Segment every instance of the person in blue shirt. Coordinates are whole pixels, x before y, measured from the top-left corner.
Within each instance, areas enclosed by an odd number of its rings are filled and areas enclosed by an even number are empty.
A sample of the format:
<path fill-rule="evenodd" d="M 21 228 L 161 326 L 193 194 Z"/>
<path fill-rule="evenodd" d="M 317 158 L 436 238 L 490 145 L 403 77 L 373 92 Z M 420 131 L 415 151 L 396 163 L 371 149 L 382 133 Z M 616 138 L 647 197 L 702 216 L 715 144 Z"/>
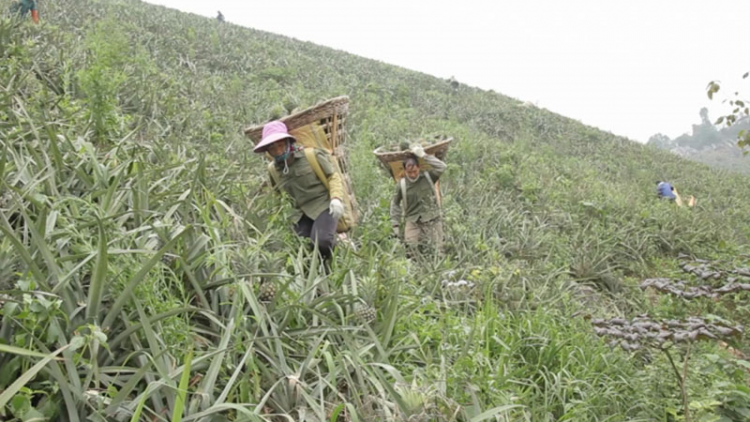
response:
<path fill-rule="evenodd" d="M 656 181 L 657 189 L 657 196 L 662 199 L 666 199 L 675 202 L 678 206 L 682 206 L 683 202 L 679 194 L 675 188 L 670 183 L 662 181 Z M 688 199 L 688 207 L 693 207 L 696 203 L 695 197 L 691 195 Z"/>
<path fill-rule="evenodd" d="M 661 199 L 675 200 L 676 196 L 674 192 L 674 187 L 670 183 L 662 181 L 657 181 L 657 194 Z"/>

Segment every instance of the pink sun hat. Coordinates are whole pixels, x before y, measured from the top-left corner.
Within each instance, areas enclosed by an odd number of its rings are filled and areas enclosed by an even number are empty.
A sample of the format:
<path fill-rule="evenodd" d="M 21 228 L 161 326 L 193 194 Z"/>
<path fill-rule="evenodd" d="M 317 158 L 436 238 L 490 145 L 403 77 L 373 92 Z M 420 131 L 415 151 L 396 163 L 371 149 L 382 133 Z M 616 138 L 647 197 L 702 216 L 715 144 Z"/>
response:
<path fill-rule="evenodd" d="M 262 140 L 255 146 L 253 151 L 256 153 L 263 153 L 272 144 L 280 140 L 289 138 L 296 143 L 296 139 L 288 133 L 287 126 L 282 122 L 277 120 L 268 123 L 264 125 L 262 133 Z"/>

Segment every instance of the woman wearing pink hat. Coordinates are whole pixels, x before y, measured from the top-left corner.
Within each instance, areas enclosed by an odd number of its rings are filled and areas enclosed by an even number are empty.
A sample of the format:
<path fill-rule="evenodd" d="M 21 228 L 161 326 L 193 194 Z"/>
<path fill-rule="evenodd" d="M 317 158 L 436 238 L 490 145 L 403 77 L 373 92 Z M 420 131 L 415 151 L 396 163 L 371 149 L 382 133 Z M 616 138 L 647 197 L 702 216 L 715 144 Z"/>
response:
<path fill-rule="evenodd" d="M 336 243 L 336 229 L 338 220 L 344 214 L 343 193 L 343 184 L 340 176 L 333 168 L 326 152 L 316 149 L 315 156 L 328 181 L 330 192 L 318 177 L 303 151 L 304 147 L 295 145 L 296 139 L 288 133 L 286 125 L 280 121 L 271 121 L 264 126 L 261 141 L 254 147 L 254 152 L 259 153 L 268 152 L 273 158 L 279 178 L 277 188 L 283 188 L 293 200 L 296 209 L 294 229 L 297 234 L 312 240 L 324 258 L 329 259 Z"/>

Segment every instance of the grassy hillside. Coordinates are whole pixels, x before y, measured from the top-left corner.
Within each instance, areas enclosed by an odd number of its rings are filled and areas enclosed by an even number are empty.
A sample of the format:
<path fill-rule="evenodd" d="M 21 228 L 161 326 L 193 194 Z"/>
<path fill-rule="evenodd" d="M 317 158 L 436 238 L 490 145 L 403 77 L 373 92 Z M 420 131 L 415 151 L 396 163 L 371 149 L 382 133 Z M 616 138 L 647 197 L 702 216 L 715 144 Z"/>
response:
<path fill-rule="evenodd" d="M 64 0 L 43 3 L 41 26 L 2 17 L 0 21 L 0 302 L 0 414 L 11 421 L 45 417 L 51 420 L 436 421 L 685 421 L 684 396 L 688 397 L 691 420 L 741 421 L 750 415 L 745 339 L 676 344 L 666 354 L 654 348 L 628 353 L 596 336 L 588 318 L 625 317 L 682 318 L 699 315 L 718 321 L 748 322 L 747 292 L 691 302 L 641 291 L 637 283 L 648 277 L 679 277 L 695 285 L 703 280 L 680 271 L 681 253 L 710 260 L 725 271 L 746 265 L 750 188 L 745 177 L 719 172 L 500 95 L 314 45 L 133 1 Z M 362 224 L 353 234 L 358 249 L 340 248 L 329 276 L 289 228 L 290 207 L 265 188 L 265 166 L 242 133 L 242 128 L 340 94 L 351 96 L 348 131 L 353 181 L 362 210 Z M 406 261 L 402 246 L 390 236 L 388 206 L 394 187 L 371 152 L 377 146 L 438 132 L 456 137 L 442 180 L 447 256 L 433 263 Z M 672 180 L 681 192 L 699 197 L 695 210 L 680 209 L 654 199 L 654 181 Z M 684 369 L 687 389 L 682 393 L 669 357 Z M 277 291 L 271 303 L 258 300 L 262 283 Z M 472 281 L 473 289 L 447 288 L 445 281 Z M 377 311 L 374 322 L 357 316 L 361 309 Z"/>

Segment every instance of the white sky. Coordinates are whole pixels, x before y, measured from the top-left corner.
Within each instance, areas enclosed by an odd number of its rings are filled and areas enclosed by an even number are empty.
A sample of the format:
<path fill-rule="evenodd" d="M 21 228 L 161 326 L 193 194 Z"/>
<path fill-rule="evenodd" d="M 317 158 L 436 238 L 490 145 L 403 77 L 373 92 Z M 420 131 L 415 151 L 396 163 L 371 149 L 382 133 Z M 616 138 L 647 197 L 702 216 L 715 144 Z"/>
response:
<path fill-rule="evenodd" d="M 444 78 L 455 76 L 460 82 L 496 91 L 642 142 L 658 131 L 672 137 L 691 130 L 691 124 L 699 122 L 699 108 L 709 106 L 712 121 L 719 116 L 719 101 L 706 99 L 705 88 L 708 82 L 717 79 L 724 83 L 723 98 L 736 88 L 750 98 L 750 78 L 743 81 L 740 77 L 750 69 L 749 40 L 750 0 L 519 0 L 455 1 L 433 0 L 273 0 L 262 1 L 218 0 L 147 0 L 152 3 L 212 17 L 220 10 L 229 22 L 313 42 Z"/>

